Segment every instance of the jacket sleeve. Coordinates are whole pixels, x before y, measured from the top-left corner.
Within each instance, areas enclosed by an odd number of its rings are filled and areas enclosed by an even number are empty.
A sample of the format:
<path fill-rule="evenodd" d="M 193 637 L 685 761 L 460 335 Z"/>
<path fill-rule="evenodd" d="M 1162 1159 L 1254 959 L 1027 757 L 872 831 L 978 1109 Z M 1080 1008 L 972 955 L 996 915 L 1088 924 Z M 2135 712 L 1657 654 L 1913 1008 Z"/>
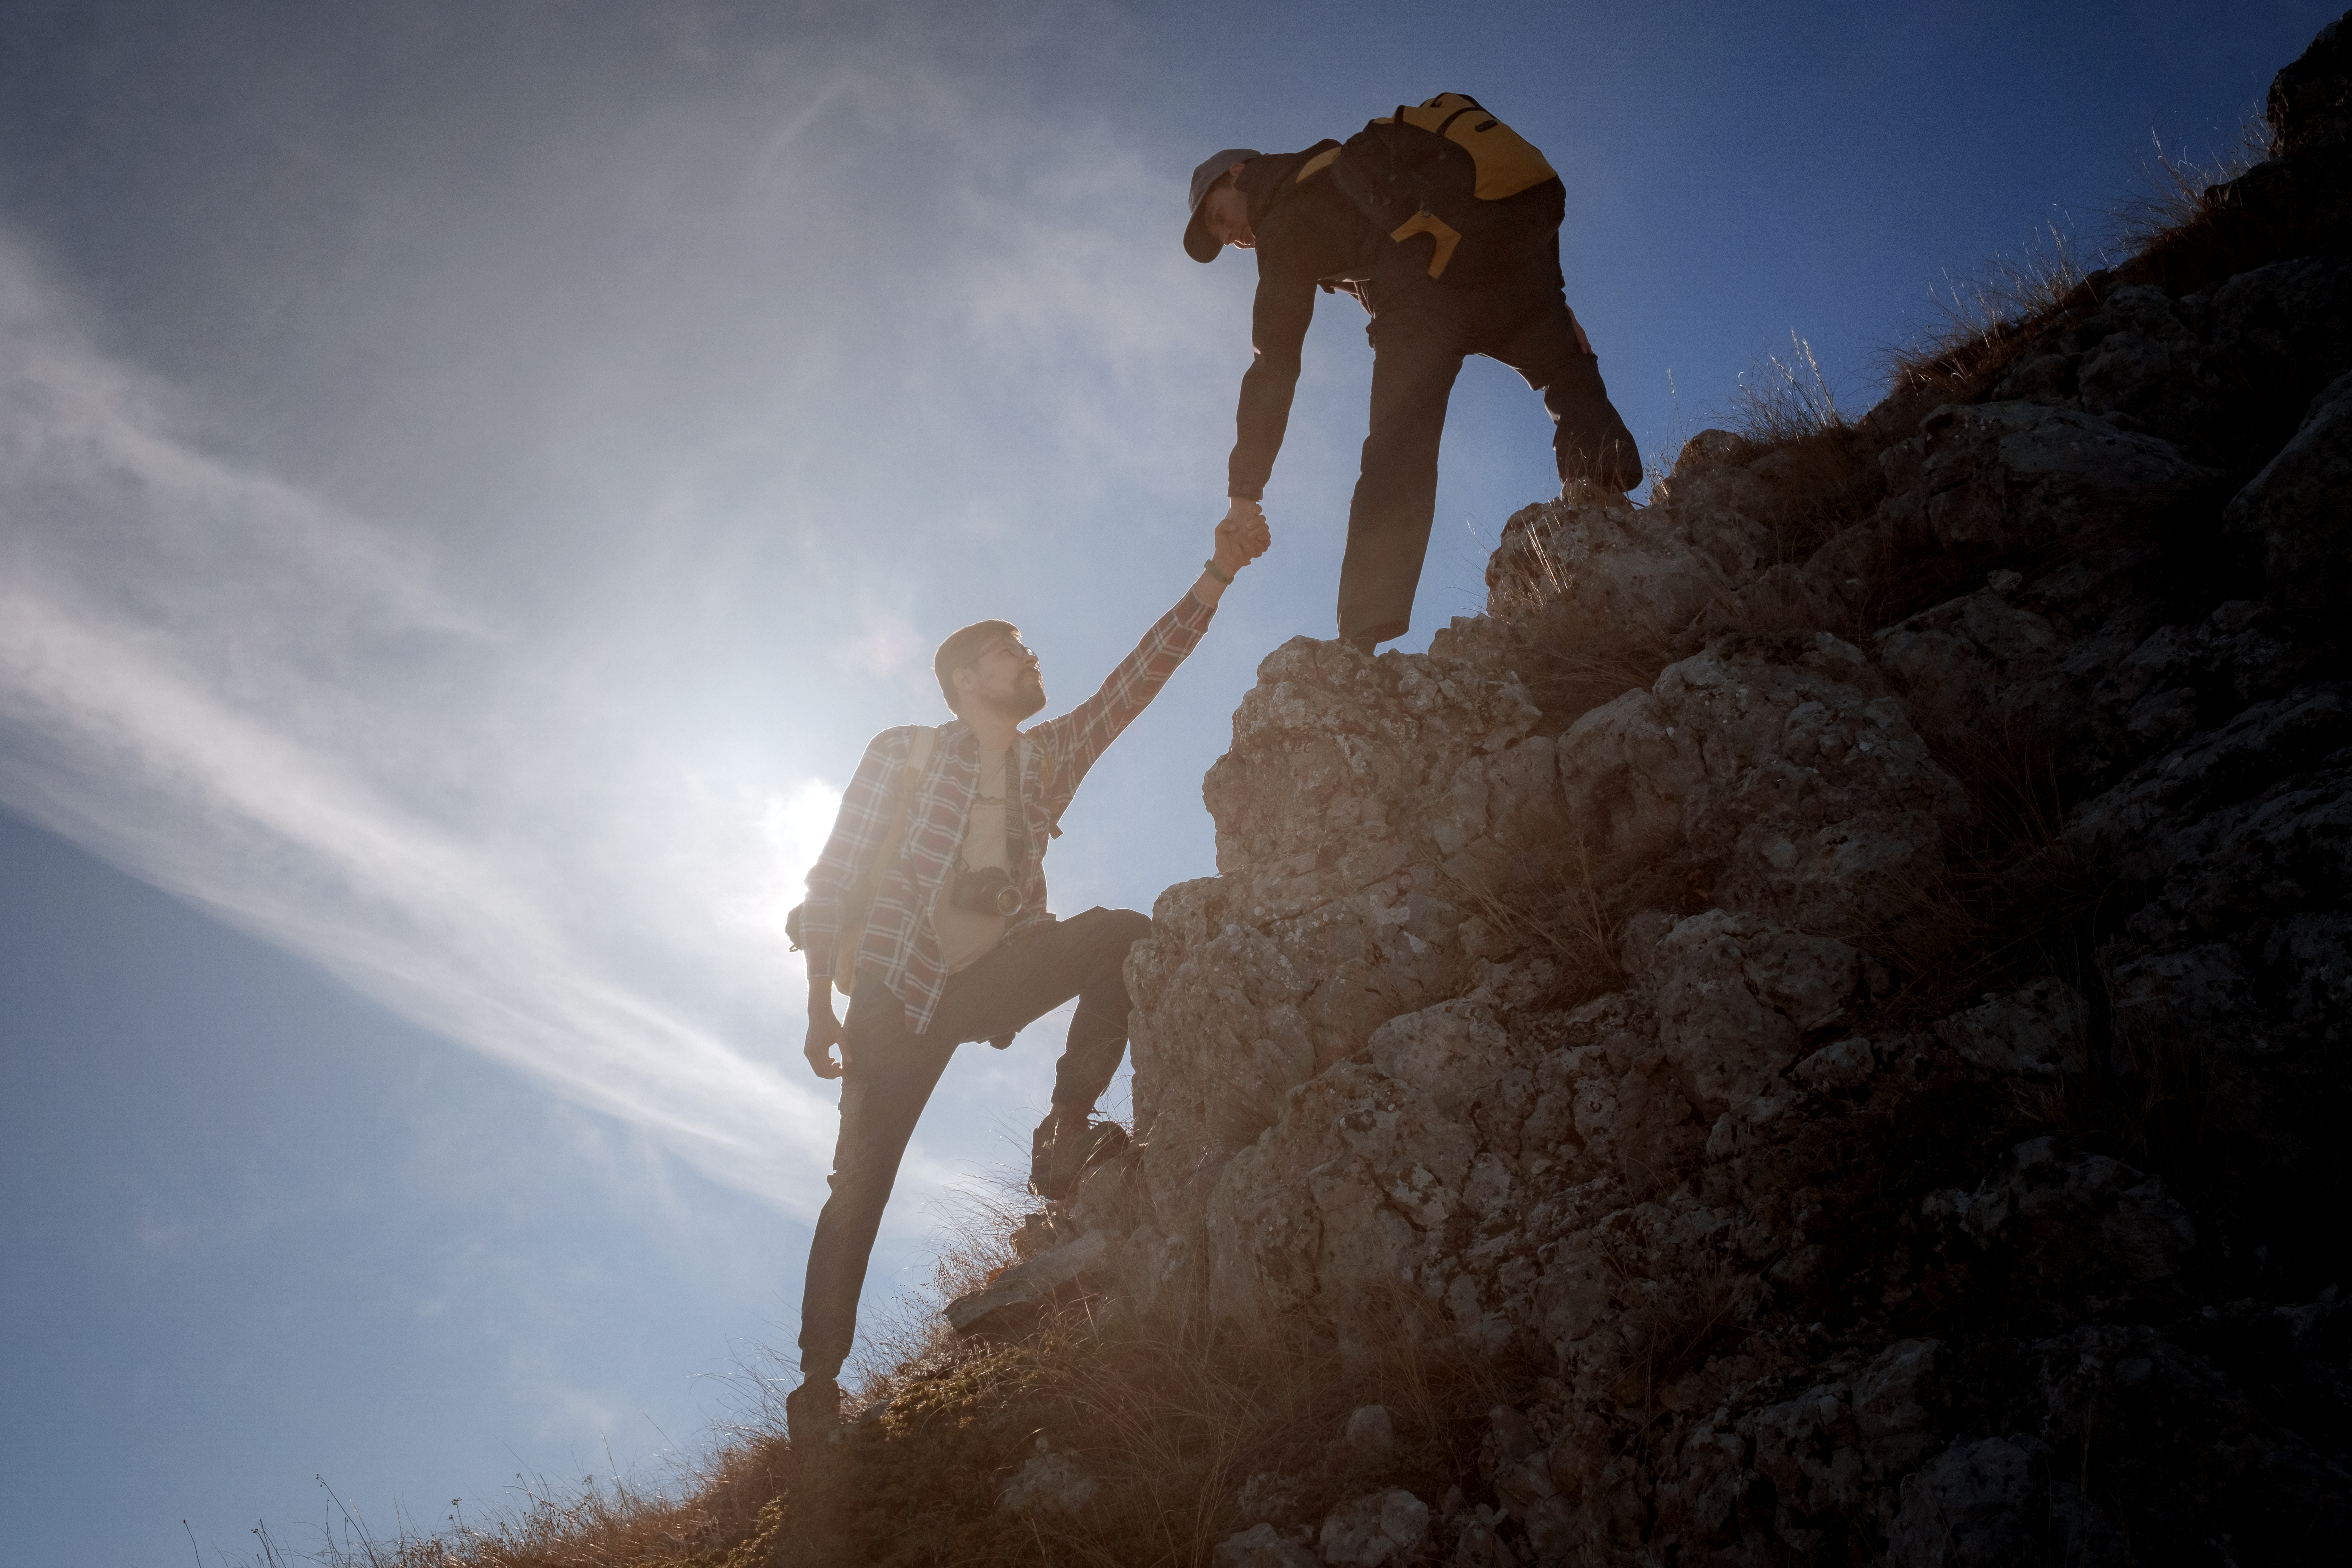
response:
<path fill-rule="evenodd" d="M 827 844 L 806 877 L 808 894 L 802 912 L 802 942 L 811 979 L 833 975 L 845 898 L 880 851 L 880 840 L 887 831 L 892 792 L 908 757 L 912 732 L 902 729 L 885 731 L 870 742 L 846 791 Z"/>
<path fill-rule="evenodd" d="M 1260 256 L 1260 274 L 1252 314 L 1253 363 L 1243 379 L 1236 416 L 1237 439 L 1229 460 L 1228 495 L 1254 500 L 1260 499 L 1285 436 L 1301 363 L 1302 345 L 1313 315 L 1316 289 L 1312 279 L 1289 276 Z"/>

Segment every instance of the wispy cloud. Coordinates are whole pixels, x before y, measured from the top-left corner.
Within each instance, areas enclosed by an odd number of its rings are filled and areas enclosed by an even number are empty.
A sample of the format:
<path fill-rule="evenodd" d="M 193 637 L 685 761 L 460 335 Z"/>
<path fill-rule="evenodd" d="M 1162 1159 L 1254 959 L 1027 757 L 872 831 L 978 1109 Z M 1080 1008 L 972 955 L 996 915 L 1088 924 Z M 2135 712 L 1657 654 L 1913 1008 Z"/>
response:
<path fill-rule="evenodd" d="M 508 864 L 498 842 L 400 798 L 394 756 L 431 754 L 436 735 L 410 703 L 371 700 L 388 681 L 386 645 L 407 645 L 407 664 L 435 664 L 500 641 L 493 627 L 429 586 L 422 564 L 352 520 L 273 479 L 198 452 L 167 428 L 169 398 L 79 340 L 19 255 L 0 249 L 1 429 L 11 433 L 0 500 L 0 798 L 40 822 L 301 953 L 417 1020 L 551 1080 L 582 1101 L 648 1128 L 714 1175 L 805 1211 L 831 1121 L 822 1100 L 739 1053 L 675 1006 L 611 977 L 534 879 Z M 786 852 L 803 853 L 822 787 L 784 805 Z M 746 827 L 775 831 L 752 802 L 741 805 Z"/>
<path fill-rule="evenodd" d="M 190 391 L 138 369 L 14 240 L 0 233 L 0 802 L 326 967 L 399 1011 L 639 1128 L 718 1179 L 808 1214 L 833 1142 L 832 1095 L 799 1062 L 799 970 L 779 931 L 866 733 L 935 710 L 927 654 L 956 620 L 1055 607 L 1053 647 L 1112 658 L 1188 578 L 1192 540 L 1175 548 L 1165 591 L 1122 569 L 1158 543 L 1132 498 L 1188 493 L 1212 516 L 1245 337 L 1243 279 L 1176 260 L 1176 186 L 1112 131 L 1009 89 L 987 61 L 1000 40 L 945 15 L 904 17 L 888 35 L 737 50 L 706 37 L 680 54 L 704 76 L 657 110 L 479 132 L 509 156 L 497 183 L 469 168 L 348 180 L 360 226 L 400 239 L 287 295 L 323 302 L 289 334 L 277 400 L 331 394 L 353 412 L 301 425 L 310 446 L 273 448 Z M 941 1183 L 1023 1108 L 1006 1085 L 909 1152 L 908 1187 Z M 1213 753 L 1223 702 L 1206 712 L 1159 811 L 1192 809 L 1188 774 Z M 1148 905 L 1152 850 L 1117 898 Z M 1058 689 L 1082 690 L 1097 670 L 1062 666 Z M 349 388 L 334 379 L 363 356 L 375 379 Z"/>

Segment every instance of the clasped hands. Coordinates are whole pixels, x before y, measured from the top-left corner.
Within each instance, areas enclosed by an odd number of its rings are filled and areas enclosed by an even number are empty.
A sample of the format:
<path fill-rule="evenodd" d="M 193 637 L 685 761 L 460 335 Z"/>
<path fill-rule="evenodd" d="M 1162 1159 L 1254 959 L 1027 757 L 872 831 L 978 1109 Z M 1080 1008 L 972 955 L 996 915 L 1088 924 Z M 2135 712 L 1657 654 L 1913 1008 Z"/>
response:
<path fill-rule="evenodd" d="M 1271 546 L 1270 530 L 1259 501 L 1244 498 L 1231 497 L 1227 514 L 1216 524 L 1213 559 L 1217 569 L 1230 575 L 1259 557 Z"/>

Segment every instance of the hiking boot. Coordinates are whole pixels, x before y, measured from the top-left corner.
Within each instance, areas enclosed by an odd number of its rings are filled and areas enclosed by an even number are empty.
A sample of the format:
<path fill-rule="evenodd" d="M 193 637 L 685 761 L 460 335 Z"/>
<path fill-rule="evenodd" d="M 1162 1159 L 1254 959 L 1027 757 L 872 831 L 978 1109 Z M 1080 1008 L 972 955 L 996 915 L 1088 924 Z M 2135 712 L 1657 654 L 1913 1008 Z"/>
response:
<path fill-rule="evenodd" d="M 841 1392 L 836 1380 L 831 1376 L 810 1376 L 785 1398 L 788 1436 L 795 1449 L 837 1440 L 840 1433 L 840 1408 Z"/>
<path fill-rule="evenodd" d="M 1127 1142 L 1126 1130 L 1115 1121 L 1096 1121 L 1084 1113 L 1055 1110 L 1039 1125 L 1033 1136 L 1033 1153 L 1029 1184 L 1034 1194 L 1055 1202 L 1068 1197 L 1097 1152 L 1114 1153 Z"/>

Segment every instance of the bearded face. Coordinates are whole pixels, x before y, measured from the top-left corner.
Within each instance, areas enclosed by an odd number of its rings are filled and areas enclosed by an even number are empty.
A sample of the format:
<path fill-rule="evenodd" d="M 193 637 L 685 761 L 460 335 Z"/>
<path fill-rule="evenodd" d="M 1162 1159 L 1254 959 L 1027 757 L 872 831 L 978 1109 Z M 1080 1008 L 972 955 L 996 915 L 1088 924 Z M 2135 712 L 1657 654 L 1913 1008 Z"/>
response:
<path fill-rule="evenodd" d="M 1015 679 L 1011 695 L 1000 698 L 991 693 L 987 699 L 994 710 L 1016 722 L 1025 720 L 1042 710 L 1047 703 L 1040 672 L 1033 667 L 1022 669 Z"/>
<path fill-rule="evenodd" d="M 1017 723 L 1045 708 L 1046 698 L 1035 655 L 1014 637 L 1008 637 L 970 666 L 965 702 Z M 967 678 L 959 673 L 960 683 Z"/>

